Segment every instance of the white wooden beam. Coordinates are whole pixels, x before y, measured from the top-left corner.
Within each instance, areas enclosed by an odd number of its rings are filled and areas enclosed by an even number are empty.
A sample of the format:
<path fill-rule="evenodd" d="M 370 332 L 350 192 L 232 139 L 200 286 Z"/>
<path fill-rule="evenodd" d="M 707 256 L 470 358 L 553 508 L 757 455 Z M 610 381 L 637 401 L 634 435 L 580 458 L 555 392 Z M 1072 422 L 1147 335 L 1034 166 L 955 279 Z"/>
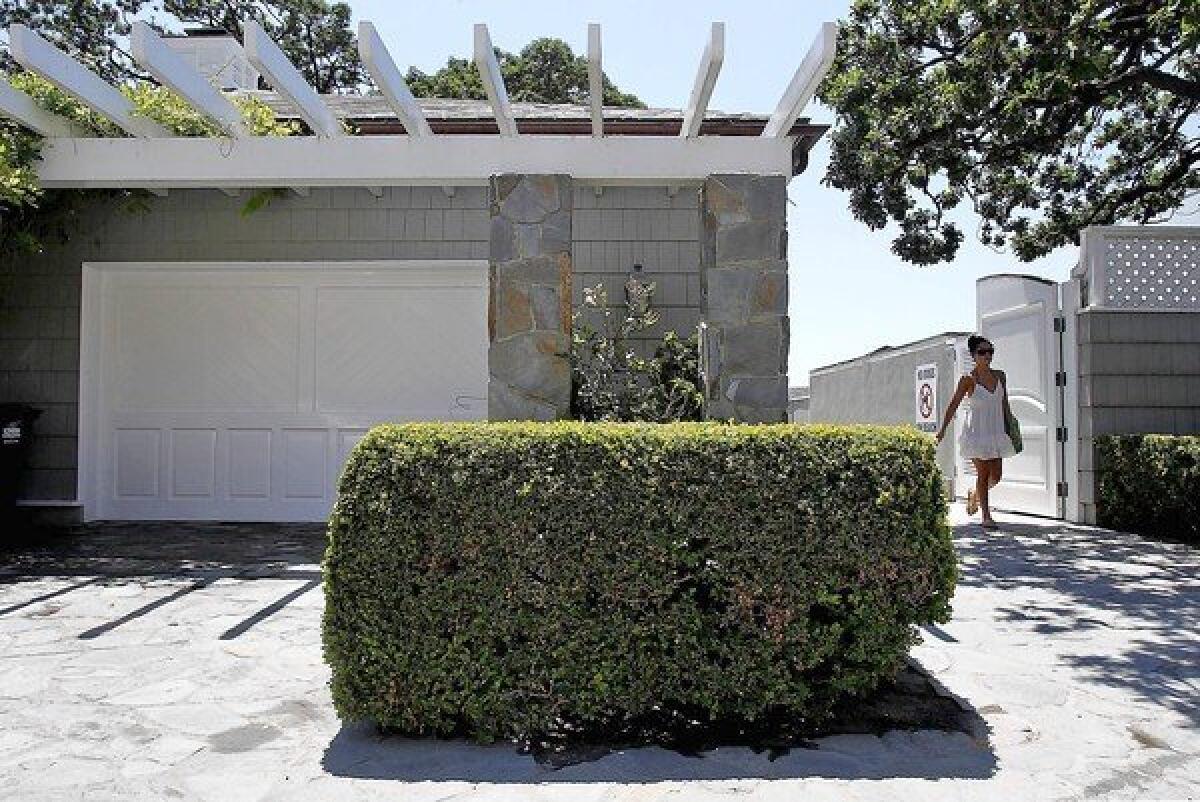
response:
<path fill-rule="evenodd" d="M 698 136 L 704 119 L 713 90 L 723 63 L 724 51 L 725 26 L 723 22 L 714 22 L 711 27 L 709 40 L 705 48 L 689 99 L 680 133 L 680 137 L 693 138 Z"/>
<path fill-rule="evenodd" d="M 243 21 L 244 47 L 248 59 L 254 67 L 258 69 L 275 90 L 289 101 L 317 136 L 332 138 L 343 137 L 345 132 L 340 122 L 311 86 L 255 20 L 248 18 Z"/>
<path fill-rule="evenodd" d="M 28 95 L 11 86 L 7 81 L 0 79 L 0 114 L 24 126 L 45 137 L 69 137 L 84 136 L 85 132 L 68 119 L 48 112 Z"/>
<path fill-rule="evenodd" d="M 501 135 L 507 137 L 515 137 L 519 135 L 502 75 L 486 24 L 475 24 L 474 29 L 474 37 L 475 61 L 492 108 Z"/>
<path fill-rule="evenodd" d="M 161 84 L 169 88 L 214 122 L 230 136 L 243 137 L 251 135 L 245 125 L 240 111 L 202 75 L 170 48 L 145 21 L 134 22 L 130 38 L 133 58 Z"/>
<path fill-rule="evenodd" d="M 598 137 L 603 135 L 603 81 L 601 25 L 591 22 L 588 26 L 588 52 L 589 102 L 592 125 L 592 135 Z"/>
<path fill-rule="evenodd" d="M 164 139 L 47 139 L 36 167 L 43 186 L 53 188 L 144 187 L 148 186 L 249 188 L 343 186 L 359 187 L 406 185 L 443 186 L 482 186 L 491 175 L 506 173 L 567 173 L 587 183 L 659 185 L 701 181 L 711 173 L 746 173 L 792 176 L 792 141 L 785 137 L 601 137 L 556 135 L 509 137 L 481 134 L 417 137 L 400 134 L 351 137 L 253 137 L 242 139 L 179 137 Z"/>
<path fill-rule="evenodd" d="M 358 30 L 358 45 L 360 56 L 372 78 L 403 124 L 406 132 L 415 136 L 431 136 L 433 133 L 421 108 L 372 23 L 361 20 Z"/>
<path fill-rule="evenodd" d="M 14 59 L 27 69 L 43 77 L 65 92 L 73 96 L 102 116 L 110 120 L 131 135 L 141 137 L 168 137 L 172 135 L 168 130 L 149 119 L 136 115 L 133 104 L 119 91 L 83 65 L 56 48 L 25 25 L 17 23 L 10 26 L 8 31 L 10 51 Z"/>
<path fill-rule="evenodd" d="M 833 62 L 836 51 L 837 23 L 827 22 L 822 24 L 820 31 L 793 77 L 762 133 L 762 137 L 785 137 L 812 97 Z"/>

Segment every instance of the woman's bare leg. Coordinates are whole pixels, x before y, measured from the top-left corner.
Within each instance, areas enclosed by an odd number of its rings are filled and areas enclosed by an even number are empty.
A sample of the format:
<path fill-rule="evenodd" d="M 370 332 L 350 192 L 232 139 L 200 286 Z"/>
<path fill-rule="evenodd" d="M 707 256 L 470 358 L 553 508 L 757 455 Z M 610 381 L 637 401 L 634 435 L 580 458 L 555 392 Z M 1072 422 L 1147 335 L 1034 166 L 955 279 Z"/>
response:
<path fill-rule="evenodd" d="M 990 470 L 989 487 L 995 487 L 1002 478 L 1003 468 L 1002 459 L 998 459 L 990 460 Z"/>
<path fill-rule="evenodd" d="M 988 487 L 988 482 L 990 474 L 989 461 L 981 459 L 972 459 L 975 468 L 976 478 L 974 493 L 976 501 L 982 508 L 986 510 Z"/>
<path fill-rule="evenodd" d="M 984 460 L 986 478 L 980 498 L 980 506 L 982 514 L 982 522 L 989 523 L 993 521 L 990 509 L 989 489 L 998 483 L 1002 474 L 1001 459 Z"/>

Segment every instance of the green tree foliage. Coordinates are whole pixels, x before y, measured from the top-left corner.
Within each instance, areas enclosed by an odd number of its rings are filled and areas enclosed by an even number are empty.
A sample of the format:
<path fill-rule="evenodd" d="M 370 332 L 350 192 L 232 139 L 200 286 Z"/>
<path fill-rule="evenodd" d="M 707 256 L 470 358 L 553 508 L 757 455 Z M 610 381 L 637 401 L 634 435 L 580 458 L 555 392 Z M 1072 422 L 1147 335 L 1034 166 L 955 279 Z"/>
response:
<path fill-rule="evenodd" d="M 97 0 L 66 2 L 62 0 L 0 0 L 0 28 L 6 29 L 14 23 L 23 23 L 36 31 L 57 47 L 68 53 L 110 82 L 121 82 L 146 76 L 134 63 L 123 39 L 130 33 L 134 17 L 147 6 L 147 0 Z M 0 49 L 0 68 L 11 73 L 17 68 L 6 47 Z"/>
<path fill-rule="evenodd" d="M 929 264 L 952 260 L 964 236 L 947 215 L 950 210 L 968 202 L 980 219 L 979 238 L 989 246 L 1009 246 L 1021 260 L 1031 260 L 1074 241 L 1084 226 L 1122 221 L 1144 223 L 1166 219 L 1200 191 L 1200 140 L 1196 116 L 1200 105 L 1200 2 L 1187 0 L 856 0 L 839 33 L 837 58 L 818 95 L 837 112 L 827 184 L 849 191 L 852 214 L 873 229 L 899 224 L 892 250 L 910 263 Z"/>
<path fill-rule="evenodd" d="M 356 92 L 367 80 L 358 54 L 356 37 L 351 27 L 351 8 L 347 3 L 322 0 L 163 0 L 163 10 L 184 22 L 222 29 L 242 40 L 242 18 L 249 16 L 257 20 L 319 93 Z"/>
<path fill-rule="evenodd" d="M 519 102 L 582 104 L 589 102 L 587 58 L 575 54 L 566 42 L 553 38 L 540 38 L 532 41 L 516 55 L 497 48 L 496 54 L 510 99 Z M 415 95 L 419 97 L 486 99 L 487 95 L 478 72 L 472 61 L 452 56 L 445 66 L 429 75 L 414 67 L 409 69 L 406 79 Z M 603 80 L 605 106 L 644 108 L 645 104 L 634 95 L 622 92 L 605 76 Z"/>
<path fill-rule="evenodd" d="M 241 40 L 243 18 L 249 16 L 257 20 L 317 90 L 326 93 L 358 90 L 365 82 L 365 74 L 358 55 L 356 40 L 351 24 L 351 9 L 347 3 L 318 0 L 111 0 L 63 2 L 59 0 L 0 0 L 0 28 L 17 22 L 24 23 L 112 83 L 122 83 L 150 77 L 131 59 L 126 40 L 135 18 L 149 18 L 156 27 L 176 29 L 182 25 L 198 25 L 224 30 Z M 0 52 L 0 66 L 11 73 L 16 67 L 6 49 Z"/>

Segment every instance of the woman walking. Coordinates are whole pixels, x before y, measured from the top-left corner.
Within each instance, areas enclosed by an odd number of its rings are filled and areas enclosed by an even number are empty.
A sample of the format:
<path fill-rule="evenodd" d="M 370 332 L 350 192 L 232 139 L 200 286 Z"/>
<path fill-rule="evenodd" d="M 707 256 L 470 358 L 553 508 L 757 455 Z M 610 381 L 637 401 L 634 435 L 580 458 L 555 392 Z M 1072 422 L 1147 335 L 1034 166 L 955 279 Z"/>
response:
<path fill-rule="evenodd" d="M 968 491 L 967 511 L 970 516 L 982 509 L 982 528 L 997 529 L 989 504 L 989 490 L 999 482 L 1002 476 L 1002 459 L 1016 455 L 1016 451 L 1007 430 L 1006 421 L 1011 415 L 1004 372 L 993 368 L 994 345 L 984 337 L 973 335 L 968 340 L 968 347 L 974 361 L 972 372 L 961 377 L 953 397 L 948 406 L 936 441 L 940 443 L 964 396 L 969 398 L 966 421 L 959 440 L 960 454 L 972 460 L 977 476 L 975 488 Z"/>

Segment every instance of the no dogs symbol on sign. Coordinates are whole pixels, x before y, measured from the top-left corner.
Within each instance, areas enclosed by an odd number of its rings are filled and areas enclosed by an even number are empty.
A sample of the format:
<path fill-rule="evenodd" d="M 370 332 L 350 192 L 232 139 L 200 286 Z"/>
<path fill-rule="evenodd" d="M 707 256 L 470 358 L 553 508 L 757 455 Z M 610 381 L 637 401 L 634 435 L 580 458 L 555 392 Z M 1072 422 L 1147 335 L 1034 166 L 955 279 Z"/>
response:
<path fill-rule="evenodd" d="M 915 420 L 917 428 L 924 432 L 937 433 L 937 403 L 936 398 L 937 368 L 936 364 L 925 364 L 917 367 L 915 373 Z"/>

